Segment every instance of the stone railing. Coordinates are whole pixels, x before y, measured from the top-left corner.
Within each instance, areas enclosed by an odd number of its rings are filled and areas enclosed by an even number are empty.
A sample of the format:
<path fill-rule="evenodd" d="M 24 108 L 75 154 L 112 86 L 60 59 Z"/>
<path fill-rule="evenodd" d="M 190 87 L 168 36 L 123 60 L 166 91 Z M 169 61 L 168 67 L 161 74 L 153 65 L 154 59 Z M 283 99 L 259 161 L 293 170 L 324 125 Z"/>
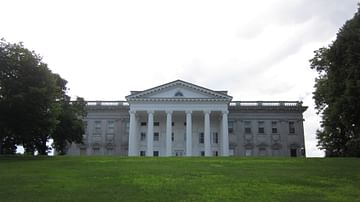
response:
<path fill-rule="evenodd" d="M 86 101 L 88 107 L 89 106 L 129 106 L 128 102 L 124 101 Z"/>
<path fill-rule="evenodd" d="M 274 107 L 278 107 L 276 106 L 283 107 L 293 107 L 302 106 L 302 102 L 300 101 L 233 101 L 231 102 L 230 102 L 229 106 L 234 106 L 234 107 L 238 106 L 247 107 L 267 107 L 265 106 Z"/>

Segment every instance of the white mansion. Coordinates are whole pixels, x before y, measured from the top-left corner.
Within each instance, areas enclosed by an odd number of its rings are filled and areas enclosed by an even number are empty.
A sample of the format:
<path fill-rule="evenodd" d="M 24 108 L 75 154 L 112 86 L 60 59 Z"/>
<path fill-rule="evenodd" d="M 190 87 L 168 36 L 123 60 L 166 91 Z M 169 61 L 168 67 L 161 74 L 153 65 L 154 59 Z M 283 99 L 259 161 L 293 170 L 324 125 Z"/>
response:
<path fill-rule="evenodd" d="M 227 95 L 227 91 L 215 91 L 180 80 L 172 82 L 143 91 L 133 91 L 126 97 L 126 101 L 88 101 L 87 106 L 87 116 L 84 121 L 86 126 L 83 143 L 79 145 L 73 144 L 69 146 L 68 155 L 100 155 L 143 156 L 283 156 L 302 156 L 305 152 L 303 122 L 302 113 L 308 108 L 296 101 L 232 101 L 232 97 Z"/>

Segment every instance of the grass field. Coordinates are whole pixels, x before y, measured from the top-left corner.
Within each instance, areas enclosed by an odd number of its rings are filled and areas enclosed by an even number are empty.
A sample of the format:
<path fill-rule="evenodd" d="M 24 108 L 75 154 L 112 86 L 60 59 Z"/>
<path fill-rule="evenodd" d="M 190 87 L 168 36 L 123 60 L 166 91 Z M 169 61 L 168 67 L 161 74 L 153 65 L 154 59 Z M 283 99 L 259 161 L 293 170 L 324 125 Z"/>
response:
<path fill-rule="evenodd" d="M 360 159 L 348 158 L 344 159 L 262 158 L 143 158 L 97 157 L 0 157 L 0 201 L 98 201 L 102 202 L 109 201 L 292 201 L 360 201 Z"/>

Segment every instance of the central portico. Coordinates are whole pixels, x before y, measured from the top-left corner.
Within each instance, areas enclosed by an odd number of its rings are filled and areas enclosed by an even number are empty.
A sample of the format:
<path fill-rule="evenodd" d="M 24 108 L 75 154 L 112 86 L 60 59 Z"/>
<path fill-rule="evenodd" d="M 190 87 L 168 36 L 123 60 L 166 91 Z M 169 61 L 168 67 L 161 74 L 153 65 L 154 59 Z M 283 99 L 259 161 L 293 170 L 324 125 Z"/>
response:
<path fill-rule="evenodd" d="M 152 156 L 211 156 L 215 155 L 228 156 L 229 152 L 228 121 L 228 105 L 233 97 L 227 95 L 227 91 L 215 91 L 208 89 L 186 82 L 179 80 L 178 80 L 153 88 L 142 91 L 132 91 L 130 95 L 126 97 L 130 108 L 129 142 L 128 153 L 129 156 L 137 156 L 141 155 Z"/>

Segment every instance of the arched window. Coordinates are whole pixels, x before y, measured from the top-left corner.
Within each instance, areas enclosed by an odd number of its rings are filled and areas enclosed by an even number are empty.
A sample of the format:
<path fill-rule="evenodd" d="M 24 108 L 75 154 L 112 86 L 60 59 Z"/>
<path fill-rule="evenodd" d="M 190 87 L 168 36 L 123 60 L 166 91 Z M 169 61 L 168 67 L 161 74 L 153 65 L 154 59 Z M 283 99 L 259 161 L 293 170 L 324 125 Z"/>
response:
<path fill-rule="evenodd" d="M 175 94 L 176 97 L 182 97 L 183 95 L 184 94 L 180 91 L 177 91 Z"/>

